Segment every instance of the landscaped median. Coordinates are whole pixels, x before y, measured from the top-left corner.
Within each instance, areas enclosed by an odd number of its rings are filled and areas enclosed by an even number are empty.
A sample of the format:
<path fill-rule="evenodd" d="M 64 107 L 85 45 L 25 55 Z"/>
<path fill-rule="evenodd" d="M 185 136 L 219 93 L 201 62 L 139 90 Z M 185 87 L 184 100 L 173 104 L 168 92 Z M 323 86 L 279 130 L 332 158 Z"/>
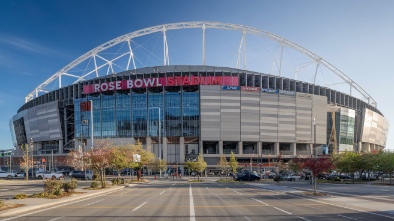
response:
<path fill-rule="evenodd" d="M 39 197 L 37 198 L 33 197 L 29 197 L 21 199 L 12 199 L 3 201 L 3 210 L 0 210 L 0 217 L 7 217 L 22 213 L 26 215 L 30 213 L 34 213 L 39 210 L 45 208 L 50 208 L 56 206 L 60 206 L 65 204 L 69 202 L 73 202 L 87 198 L 111 192 L 116 191 L 125 187 L 124 185 L 120 186 L 114 186 L 116 185 L 105 188 L 100 188 L 92 189 L 94 188 L 82 189 L 77 189 L 72 193 L 60 197 L 48 198 L 44 196 L 48 193 L 43 192 L 43 197 Z"/>

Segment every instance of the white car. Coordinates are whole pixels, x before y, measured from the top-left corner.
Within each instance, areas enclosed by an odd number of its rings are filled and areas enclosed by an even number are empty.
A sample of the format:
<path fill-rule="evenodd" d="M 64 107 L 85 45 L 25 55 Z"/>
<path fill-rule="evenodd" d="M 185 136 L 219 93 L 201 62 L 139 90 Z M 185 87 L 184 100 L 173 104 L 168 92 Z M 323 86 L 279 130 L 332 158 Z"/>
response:
<path fill-rule="evenodd" d="M 11 179 L 16 176 L 16 174 L 12 172 L 0 171 L 0 178 L 4 178 Z"/>
<path fill-rule="evenodd" d="M 59 179 L 64 178 L 64 177 L 63 173 L 59 172 L 45 172 L 39 175 L 41 176 L 37 178 L 48 179 Z"/>

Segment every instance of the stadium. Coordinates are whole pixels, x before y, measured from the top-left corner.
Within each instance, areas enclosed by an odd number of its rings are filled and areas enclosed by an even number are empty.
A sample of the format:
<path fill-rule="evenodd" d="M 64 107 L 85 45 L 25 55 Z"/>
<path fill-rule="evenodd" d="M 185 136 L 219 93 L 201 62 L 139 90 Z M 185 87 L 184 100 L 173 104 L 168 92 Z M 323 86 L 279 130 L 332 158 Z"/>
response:
<path fill-rule="evenodd" d="M 389 124 L 377 107 L 375 100 L 354 81 L 322 58 L 295 43 L 274 34 L 245 26 L 215 22 L 186 22 L 154 26 L 121 36 L 103 44 L 86 53 L 54 74 L 25 97 L 26 101 L 10 121 L 10 128 L 15 148 L 15 157 L 22 155 L 21 145 L 27 144 L 31 145 L 35 166 L 64 165 L 66 156 L 70 151 L 82 147 L 88 151 L 99 139 L 109 139 L 116 144 L 142 142 L 143 146 L 153 152 L 157 158 L 166 160 L 169 164 L 183 166 L 186 161 L 196 159 L 199 152 L 203 155 L 210 171 L 217 170 L 220 156 L 228 157 L 233 152 L 241 166 L 266 166 L 279 159 L 288 159 L 348 151 L 368 152 L 385 148 Z M 212 52 L 211 48 L 220 46 L 225 37 L 235 44 L 226 43 L 224 48 Z M 208 34 L 214 34 L 214 40 L 209 43 Z M 176 42 L 185 44 L 174 49 Z M 182 37 L 174 37 L 177 30 Z M 177 53 L 184 48 L 188 53 Z M 231 38 L 229 32 L 235 33 Z M 161 47 L 156 46 L 162 41 Z"/>

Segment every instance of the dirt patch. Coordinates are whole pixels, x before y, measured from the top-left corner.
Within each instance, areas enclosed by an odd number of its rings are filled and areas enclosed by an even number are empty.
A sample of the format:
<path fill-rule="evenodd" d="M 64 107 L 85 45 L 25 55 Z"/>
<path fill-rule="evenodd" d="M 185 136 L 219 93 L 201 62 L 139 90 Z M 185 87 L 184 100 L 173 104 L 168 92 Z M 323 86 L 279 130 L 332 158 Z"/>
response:
<path fill-rule="evenodd" d="M 322 192 L 316 192 L 316 194 L 312 191 L 305 191 L 307 192 L 303 192 L 303 194 L 311 196 L 331 196 L 330 194 Z"/>
<path fill-rule="evenodd" d="M 25 205 L 23 204 L 15 204 L 7 203 L 3 203 L 0 207 L 0 211 L 8 210 L 9 209 L 17 208 Z"/>

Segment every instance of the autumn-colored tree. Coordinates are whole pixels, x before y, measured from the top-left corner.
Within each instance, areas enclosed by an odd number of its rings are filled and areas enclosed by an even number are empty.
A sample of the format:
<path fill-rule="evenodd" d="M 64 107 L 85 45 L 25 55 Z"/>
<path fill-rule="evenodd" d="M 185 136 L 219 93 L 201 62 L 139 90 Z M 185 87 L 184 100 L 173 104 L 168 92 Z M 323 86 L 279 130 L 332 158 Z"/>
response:
<path fill-rule="evenodd" d="M 235 155 L 231 150 L 230 157 L 230 162 L 229 162 L 233 175 L 236 175 L 238 166 L 238 163 L 235 157 Z"/>
<path fill-rule="evenodd" d="M 219 165 L 218 163 L 220 170 L 221 168 L 220 176 L 220 180 L 221 178 L 221 174 L 225 172 L 229 167 L 229 163 L 226 158 L 222 153 L 220 156 L 219 163 Z"/>
<path fill-rule="evenodd" d="M 86 170 L 88 165 L 89 164 L 85 163 L 84 155 L 82 151 L 83 150 L 73 150 L 71 151 L 70 151 L 67 157 L 67 164 L 73 167 L 78 170 Z"/>
<path fill-rule="evenodd" d="M 118 177 L 120 177 L 120 174 L 121 170 L 127 168 L 128 164 L 128 155 L 127 153 L 131 150 L 126 147 L 122 146 L 118 146 L 113 148 L 112 149 L 109 154 L 110 154 L 110 157 L 111 161 L 109 162 L 110 166 L 111 166 L 116 169 L 118 173 Z"/>
<path fill-rule="evenodd" d="M 154 159 L 151 159 L 149 163 L 148 162 L 147 167 L 151 172 L 156 172 L 154 173 L 160 172 L 166 169 L 167 167 L 167 162 L 165 160 L 161 160 L 156 158 L 152 158 Z"/>
<path fill-rule="evenodd" d="M 105 169 L 109 167 L 112 160 L 111 156 L 113 156 L 111 152 L 114 146 L 113 145 L 109 140 L 101 140 L 97 142 L 96 143 L 94 149 L 91 150 L 86 153 L 85 154 L 86 158 L 86 162 L 88 165 L 88 167 L 92 168 L 95 172 L 100 174 L 100 178 L 101 186 L 102 188 L 106 188 L 106 186 Z"/>
<path fill-rule="evenodd" d="M 21 147 L 22 151 L 23 149 L 23 154 L 22 159 L 20 163 L 20 168 L 21 168 L 25 170 L 25 180 L 29 180 L 28 179 L 29 174 L 28 173 L 29 169 L 33 168 L 33 161 L 29 159 L 29 144 L 22 144 Z"/>
<path fill-rule="evenodd" d="M 133 155 L 137 154 L 141 157 L 140 158 L 139 162 L 134 161 L 130 162 L 131 169 L 132 168 L 136 170 L 137 170 L 137 179 L 140 180 L 141 174 L 141 170 L 143 166 L 148 164 L 153 158 L 154 160 L 154 154 L 151 152 L 147 150 L 143 149 L 142 144 L 140 141 L 136 141 L 138 142 L 134 145 L 131 145 L 131 152 Z"/>
<path fill-rule="evenodd" d="M 328 172 L 333 169 L 334 169 L 334 165 L 331 159 L 329 158 L 308 158 L 302 163 L 302 167 L 305 169 L 309 169 L 312 173 L 312 175 L 314 183 L 314 194 L 316 195 L 317 178 L 319 174 L 323 173 Z"/>

